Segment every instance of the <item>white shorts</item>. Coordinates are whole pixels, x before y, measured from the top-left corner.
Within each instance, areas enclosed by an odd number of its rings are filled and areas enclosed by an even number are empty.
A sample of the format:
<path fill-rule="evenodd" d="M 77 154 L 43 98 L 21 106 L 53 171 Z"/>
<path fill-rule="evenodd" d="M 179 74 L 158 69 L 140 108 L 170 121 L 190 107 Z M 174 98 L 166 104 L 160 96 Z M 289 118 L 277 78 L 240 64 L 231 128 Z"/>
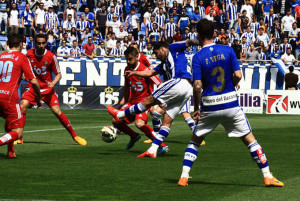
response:
<path fill-rule="evenodd" d="M 181 109 L 192 95 L 193 91 L 192 85 L 185 79 L 176 78 L 174 79 L 168 80 L 168 81 L 160 85 L 160 87 L 155 90 L 152 94 L 153 97 L 157 100 L 164 106 L 166 106 L 166 113 L 173 119 L 175 119 L 176 115 L 180 112 Z"/>
<path fill-rule="evenodd" d="M 240 107 L 234 107 L 236 108 L 231 108 L 223 110 L 208 112 L 201 112 L 200 116 L 200 120 L 196 122 L 196 127 L 194 131 L 194 134 L 199 137 L 204 136 L 208 134 L 214 130 L 219 124 L 223 125 L 223 126 L 228 134 L 229 137 L 241 137 L 246 135 L 250 133 L 251 129 L 250 125 L 246 116 Z"/>
<path fill-rule="evenodd" d="M 180 112 L 179 113 L 179 114 L 186 113 L 190 113 L 191 98 L 191 96 L 189 99 L 183 107 L 182 107 Z"/>

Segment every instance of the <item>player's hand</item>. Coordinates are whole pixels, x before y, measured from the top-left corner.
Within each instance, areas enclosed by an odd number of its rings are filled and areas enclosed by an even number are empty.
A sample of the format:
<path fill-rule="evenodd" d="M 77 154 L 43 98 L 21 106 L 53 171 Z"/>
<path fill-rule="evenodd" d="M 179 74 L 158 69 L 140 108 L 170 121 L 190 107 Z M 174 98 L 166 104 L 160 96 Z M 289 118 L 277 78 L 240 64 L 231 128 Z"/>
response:
<path fill-rule="evenodd" d="M 134 75 L 134 72 L 129 70 L 127 71 L 125 71 L 124 74 L 125 77 L 129 77 Z"/>
<path fill-rule="evenodd" d="M 54 86 L 55 85 L 51 82 L 47 81 L 48 87 L 49 87 L 53 88 Z"/>
<path fill-rule="evenodd" d="M 200 110 L 195 110 L 197 111 L 194 111 L 193 115 L 192 115 L 194 120 L 200 120 Z"/>
<path fill-rule="evenodd" d="M 240 89 L 240 85 L 238 84 L 235 86 L 236 90 L 239 90 Z"/>
<path fill-rule="evenodd" d="M 37 105 L 38 107 L 36 108 L 41 109 L 42 105 L 42 101 L 41 98 L 38 98 L 37 101 Z"/>

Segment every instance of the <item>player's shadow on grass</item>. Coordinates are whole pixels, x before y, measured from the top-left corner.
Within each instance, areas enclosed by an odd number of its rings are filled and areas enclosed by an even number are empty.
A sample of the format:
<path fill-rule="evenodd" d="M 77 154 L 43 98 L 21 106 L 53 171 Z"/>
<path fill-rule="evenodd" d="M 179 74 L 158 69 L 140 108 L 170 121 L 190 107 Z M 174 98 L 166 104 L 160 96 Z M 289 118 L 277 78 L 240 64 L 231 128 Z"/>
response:
<path fill-rule="evenodd" d="M 189 179 L 189 181 L 190 184 L 194 184 L 198 185 L 196 184 L 209 185 L 226 186 L 245 186 L 254 187 L 265 188 L 265 186 L 256 185 L 252 184 L 246 184 L 230 183 L 213 182 L 204 181 L 195 180 L 191 179 L 193 178 Z M 176 184 L 177 184 L 178 180 L 166 178 L 164 179 L 167 183 Z"/>
<path fill-rule="evenodd" d="M 166 145 L 168 143 L 180 144 L 184 144 L 187 145 L 188 143 L 187 142 L 172 140 L 167 140 L 165 141 Z"/>
<path fill-rule="evenodd" d="M 24 141 L 24 144 L 55 144 L 53 143 L 47 142 L 33 141 Z"/>

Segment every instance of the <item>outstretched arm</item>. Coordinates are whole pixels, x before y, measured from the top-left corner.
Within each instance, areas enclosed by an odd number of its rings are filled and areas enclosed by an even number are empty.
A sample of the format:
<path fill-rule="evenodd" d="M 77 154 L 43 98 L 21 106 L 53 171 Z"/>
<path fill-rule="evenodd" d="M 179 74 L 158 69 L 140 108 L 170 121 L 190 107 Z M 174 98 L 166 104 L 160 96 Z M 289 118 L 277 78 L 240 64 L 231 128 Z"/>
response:
<path fill-rule="evenodd" d="M 129 77 L 132 76 L 148 77 L 154 76 L 158 74 L 158 72 L 152 69 L 151 70 L 139 71 L 125 71 L 125 76 Z"/>
<path fill-rule="evenodd" d="M 197 40 L 189 39 L 188 41 L 187 39 L 186 45 L 188 46 L 192 46 L 199 45 L 199 41 Z"/>

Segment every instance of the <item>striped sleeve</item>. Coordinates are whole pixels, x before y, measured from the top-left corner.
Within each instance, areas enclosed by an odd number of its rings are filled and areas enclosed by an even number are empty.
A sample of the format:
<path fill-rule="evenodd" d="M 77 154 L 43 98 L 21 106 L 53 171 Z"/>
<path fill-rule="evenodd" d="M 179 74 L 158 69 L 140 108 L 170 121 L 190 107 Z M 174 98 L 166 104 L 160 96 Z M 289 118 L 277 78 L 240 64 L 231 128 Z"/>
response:
<path fill-rule="evenodd" d="M 55 74 L 57 74 L 61 72 L 60 69 L 58 61 L 55 55 L 53 55 L 53 61 L 51 62 L 52 68 L 52 72 Z"/>

